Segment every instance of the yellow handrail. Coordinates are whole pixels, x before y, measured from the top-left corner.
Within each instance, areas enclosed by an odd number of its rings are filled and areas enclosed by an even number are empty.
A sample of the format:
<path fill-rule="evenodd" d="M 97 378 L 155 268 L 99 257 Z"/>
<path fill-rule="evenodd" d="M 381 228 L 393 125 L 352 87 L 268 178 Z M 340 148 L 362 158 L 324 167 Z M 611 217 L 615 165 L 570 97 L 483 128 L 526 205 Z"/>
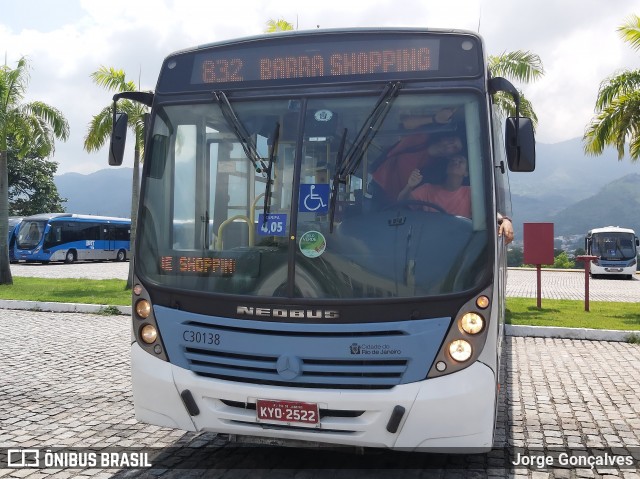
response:
<path fill-rule="evenodd" d="M 263 193 L 259 195 L 258 195 L 254 201 L 252 205 L 251 214 L 251 220 L 252 224 L 255 224 L 255 215 L 257 204 L 260 199 L 266 195 Z M 250 245 L 253 246 L 253 244 Z"/>
<path fill-rule="evenodd" d="M 247 224 L 248 228 L 249 246 L 254 246 L 255 242 L 255 233 L 254 229 L 255 223 L 255 215 L 258 201 L 266 195 L 263 193 L 256 197 L 252 205 L 249 218 L 243 215 L 237 215 L 227 219 L 219 226 L 218 233 L 215 243 L 215 250 L 221 251 L 223 247 L 222 233 L 226 225 L 236 220 L 242 220 Z"/>
<path fill-rule="evenodd" d="M 223 245 L 222 234 L 224 229 L 226 225 L 236 220 L 242 220 L 247 224 L 249 236 L 249 245 L 253 245 L 254 241 L 254 237 L 253 224 L 247 216 L 241 215 L 235 215 L 221 223 L 218 230 L 218 235 L 216 239 L 216 250 L 219 251 L 223 250 Z"/>

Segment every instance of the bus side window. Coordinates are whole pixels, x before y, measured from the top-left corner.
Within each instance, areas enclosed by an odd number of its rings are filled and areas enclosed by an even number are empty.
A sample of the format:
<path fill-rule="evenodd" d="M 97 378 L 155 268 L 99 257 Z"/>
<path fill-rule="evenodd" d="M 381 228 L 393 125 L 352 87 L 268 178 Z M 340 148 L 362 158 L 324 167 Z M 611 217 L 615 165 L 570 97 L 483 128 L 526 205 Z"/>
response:
<path fill-rule="evenodd" d="M 496 201 L 498 212 L 505 216 L 511 217 L 512 213 L 511 209 L 510 192 L 510 188 L 508 174 L 508 168 L 506 168 L 506 159 L 505 155 L 504 144 L 501 138 L 502 127 L 499 121 L 494 118 L 493 125 L 493 142 L 495 162 L 494 168 L 496 180 Z"/>
<path fill-rule="evenodd" d="M 58 226 L 52 225 L 48 231 L 45 238 L 45 248 L 53 245 L 60 244 L 62 239 L 61 228 L 62 227 Z"/>

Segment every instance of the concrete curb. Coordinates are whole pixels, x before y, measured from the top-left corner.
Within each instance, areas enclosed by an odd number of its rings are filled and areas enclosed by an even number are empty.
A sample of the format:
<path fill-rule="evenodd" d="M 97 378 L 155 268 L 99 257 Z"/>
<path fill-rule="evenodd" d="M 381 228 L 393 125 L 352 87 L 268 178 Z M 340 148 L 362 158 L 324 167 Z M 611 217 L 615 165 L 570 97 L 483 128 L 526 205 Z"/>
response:
<path fill-rule="evenodd" d="M 565 328 L 553 327 L 535 326 L 513 325 L 505 324 L 505 335 L 512 336 L 570 339 L 601 341 L 608 341 L 627 342 L 630 336 L 636 335 L 640 337 L 640 331 L 603 330 L 582 328 Z"/>
<path fill-rule="evenodd" d="M 67 312 L 99 314 L 108 306 L 103 305 L 85 304 L 48 302 L 13 300 L 0 300 L 0 309 L 5 309 L 28 310 L 34 311 L 57 312 L 63 313 Z M 121 315 L 132 315 L 132 310 L 131 306 L 114 306 L 110 308 L 117 308 Z"/>
<path fill-rule="evenodd" d="M 601 330 L 580 328 L 567 328 L 513 325 L 505 324 L 505 336 L 512 336 L 569 339 L 585 340 L 626 342 L 633 335 L 640 336 L 640 331 Z M 69 313 L 67 312 L 98 314 L 104 310 L 105 305 L 29 301 L 9 300 L 0 300 L 0 309 L 9 309 Z M 129 306 L 115 306 L 122 315 L 131 315 L 133 309 Z"/>

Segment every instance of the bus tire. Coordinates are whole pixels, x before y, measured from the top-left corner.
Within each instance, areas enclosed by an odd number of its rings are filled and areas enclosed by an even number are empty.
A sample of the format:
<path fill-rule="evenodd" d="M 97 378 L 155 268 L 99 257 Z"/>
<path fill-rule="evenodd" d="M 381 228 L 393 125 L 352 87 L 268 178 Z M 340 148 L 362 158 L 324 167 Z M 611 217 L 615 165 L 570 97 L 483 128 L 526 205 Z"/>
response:
<path fill-rule="evenodd" d="M 117 254 L 116 261 L 121 262 L 125 261 L 126 259 L 126 251 L 121 249 L 122 250 L 119 250 Z"/>
<path fill-rule="evenodd" d="M 77 258 L 75 250 L 68 250 L 65 256 L 65 263 L 70 264 L 75 262 Z"/>

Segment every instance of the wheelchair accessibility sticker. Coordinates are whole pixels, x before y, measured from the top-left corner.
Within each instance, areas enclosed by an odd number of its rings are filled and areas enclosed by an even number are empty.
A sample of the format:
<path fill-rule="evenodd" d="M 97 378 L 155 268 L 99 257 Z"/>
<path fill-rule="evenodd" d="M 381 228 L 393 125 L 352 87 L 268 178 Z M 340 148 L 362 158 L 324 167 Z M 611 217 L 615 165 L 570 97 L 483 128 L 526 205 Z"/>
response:
<path fill-rule="evenodd" d="M 316 258 L 323 254 L 326 248 L 326 240 L 322 233 L 315 231 L 307 231 L 300 237 L 299 246 L 300 251 L 303 255 L 309 258 Z"/>
<path fill-rule="evenodd" d="M 329 184 L 300 184 L 300 191 L 299 212 L 327 213 L 328 209 L 330 190 Z"/>

